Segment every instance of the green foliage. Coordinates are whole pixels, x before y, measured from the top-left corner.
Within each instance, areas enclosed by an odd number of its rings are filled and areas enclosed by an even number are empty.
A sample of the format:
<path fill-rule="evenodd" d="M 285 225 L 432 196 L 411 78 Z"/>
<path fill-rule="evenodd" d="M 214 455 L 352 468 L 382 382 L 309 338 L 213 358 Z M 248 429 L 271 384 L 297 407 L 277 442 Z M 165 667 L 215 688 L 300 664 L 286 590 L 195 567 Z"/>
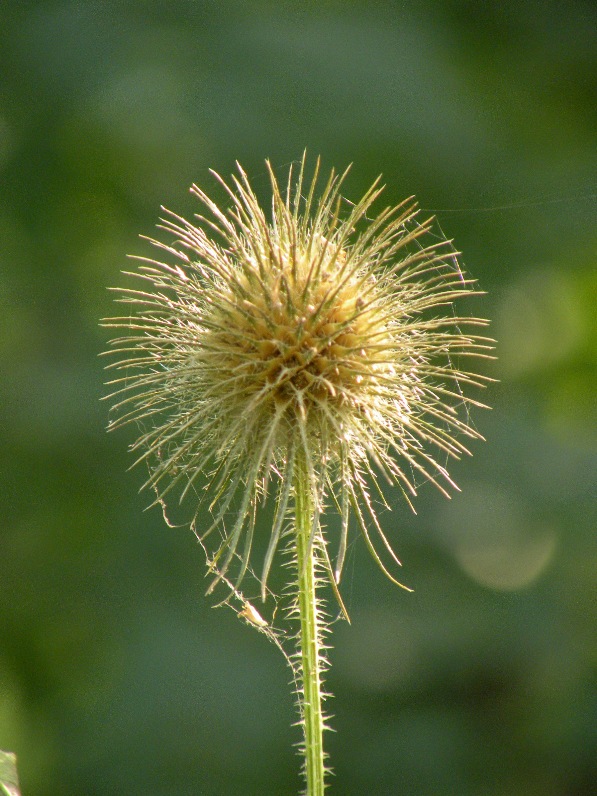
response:
<path fill-rule="evenodd" d="M 5 752 L 0 750 L 0 792 L 5 796 L 20 796 L 18 777 L 16 766 L 16 757 L 14 754 Z"/>

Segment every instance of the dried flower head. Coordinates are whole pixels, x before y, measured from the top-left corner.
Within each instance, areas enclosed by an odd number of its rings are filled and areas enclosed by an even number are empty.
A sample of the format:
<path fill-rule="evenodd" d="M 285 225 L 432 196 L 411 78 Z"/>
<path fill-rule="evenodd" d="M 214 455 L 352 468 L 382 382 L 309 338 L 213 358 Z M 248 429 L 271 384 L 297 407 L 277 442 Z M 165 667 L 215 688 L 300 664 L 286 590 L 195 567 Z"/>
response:
<path fill-rule="evenodd" d="M 370 490 L 383 500 L 379 477 L 400 486 L 409 503 L 420 480 L 432 481 L 444 494 L 454 485 L 445 466 L 446 459 L 468 452 L 461 439 L 480 437 L 469 423 L 468 406 L 477 402 L 464 395 L 464 389 L 485 381 L 457 364 L 472 356 L 485 356 L 491 341 L 461 329 L 486 325 L 482 319 L 456 316 L 452 301 L 475 291 L 463 276 L 450 241 L 431 235 L 432 219 L 419 222 L 412 198 L 369 219 L 368 212 L 382 190 L 377 181 L 355 205 L 343 201 L 339 192 L 345 176 L 332 172 L 318 194 L 319 161 L 311 180 L 306 180 L 304 157 L 295 176 L 291 167 L 283 192 L 268 163 L 272 192 L 271 214 L 265 214 L 241 166 L 230 185 L 214 174 L 229 196 L 230 207 L 224 211 L 196 186 L 191 189 L 206 209 L 194 224 L 168 212 L 160 227 L 174 238 L 170 244 L 150 241 L 168 254 L 169 263 L 143 258 L 136 274 L 148 288 L 120 290 L 120 301 L 132 306 L 133 314 L 107 320 L 107 325 L 129 331 L 112 342 L 119 356 L 113 367 L 126 373 L 115 380 L 115 426 L 138 420 L 143 430 L 133 447 L 151 470 L 146 485 L 155 488 L 159 501 L 193 499 L 193 527 L 203 540 L 232 513 L 235 519 L 225 531 L 211 561 L 217 578 L 225 576 L 234 561 L 238 583 L 249 565 L 258 505 L 273 493 L 275 510 L 267 551 L 259 571 L 264 589 L 293 495 L 293 469 L 299 455 L 306 464 L 317 523 L 325 502 L 335 503 L 341 517 L 341 534 L 333 542 L 334 580 L 340 581 L 350 519 L 353 515 L 373 555 L 388 577 L 394 579 L 380 553 L 398 561 L 379 524 Z M 211 527 L 197 528 L 198 506 L 207 498 L 214 515 Z"/>

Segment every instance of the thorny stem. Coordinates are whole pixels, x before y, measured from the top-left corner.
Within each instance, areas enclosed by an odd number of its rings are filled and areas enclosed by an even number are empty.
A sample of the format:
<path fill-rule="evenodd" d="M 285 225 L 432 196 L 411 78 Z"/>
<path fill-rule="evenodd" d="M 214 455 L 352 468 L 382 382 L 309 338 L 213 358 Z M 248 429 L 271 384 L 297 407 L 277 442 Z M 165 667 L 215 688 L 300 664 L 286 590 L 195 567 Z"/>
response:
<path fill-rule="evenodd" d="M 304 454 L 299 455 L 295 472 L 295 483 L 296 563 L 298 571 L 298 608 L 300 623 L 298 642 L 298 653 L 301 666 L 302 694 L 298 695 L 302 702 L 302 719 L 304 735 L 304 763 L 307 788 L 306 796 L 324 796 L 324 762 L 323 739 L 324 719 L 322 709 L 321 671 L 322 667 L 321 618 L 316 594 L 317 580 L 316 570 L 317 540 L 311 538 L 314 513 L 314 503 L 307 465 Z"/>

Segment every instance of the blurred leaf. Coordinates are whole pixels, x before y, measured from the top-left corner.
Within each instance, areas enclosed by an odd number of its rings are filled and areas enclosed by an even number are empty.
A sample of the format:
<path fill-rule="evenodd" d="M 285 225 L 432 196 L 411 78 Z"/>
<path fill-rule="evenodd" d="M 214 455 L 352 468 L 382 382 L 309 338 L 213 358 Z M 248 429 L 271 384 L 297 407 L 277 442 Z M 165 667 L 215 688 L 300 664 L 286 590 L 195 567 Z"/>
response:
<path fill-rule="evenodd" d="M 0 751 L 0 792 L 6 796 L 20 796 L 18 777 L 16 767 L 16 756 L 12 753 Z"/>

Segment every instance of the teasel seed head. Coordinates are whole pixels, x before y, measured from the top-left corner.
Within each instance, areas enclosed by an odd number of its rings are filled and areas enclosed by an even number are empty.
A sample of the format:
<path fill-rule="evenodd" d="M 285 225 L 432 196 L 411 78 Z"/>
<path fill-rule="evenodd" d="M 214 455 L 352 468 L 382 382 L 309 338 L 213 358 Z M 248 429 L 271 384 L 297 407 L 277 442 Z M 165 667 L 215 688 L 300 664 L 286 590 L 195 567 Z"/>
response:
<path fill-rule="evenodd" d="M 112 381 L 113 427 L 137 421 L 142 431 L 132 448 L 150 469 L 145 486 L 153 487 L 163 506 L 174 500 L 191 503 L 191 524 L 204 545 L 215 528 L 225 529 L 209 560 L 216 582 L 233 576 L 238 585 L 249 566 L 258 568 L 263 591 L 293 502 L 293 468 L 299 454 L 307 464 L 317 523 L 325 507 L 333 504 L 342 518 L 338 538 L 323 537 L 334 586 L 340 579 L 352 516 L 381 569 L 393 580 L 392 565 L 400 563 L 377 518 L 374 498 L 384 501 L 382 483 L 398 484 L 410 505 L 420 482 L 430 481 L 447 496 L 454 485 L 445 462 L 469 452 L 463 440 L 481 437 L 469 421 L 469 407 L 480 403 L 466 395 L 470 387 L 482 387 L 487 380 L 462 365 L 472 358 L 489 356 L 492 341 L 474 332 L 485 320 L 456 314 L 452 303 L 477 292 L 463 274 L 450 241 L 432 235 L 433 219 L 419 221 L 416 203 L 411 199 L 370 216 L 372 206 L 383 190 L 377 180 L 356 205 L 343 201 L 340 190 L 348 172 L 321 180 L 319 160 L 308 180 L 304 156 L 295 173 L 292 166 L 283 189 L 267 163 L 272 192 L 271 210 L 266 214 L 240 165 L 230 184 L 213 172 L 228 196 L 229 207 L 223 210 L 196 185 L 191 189 L 205 209 L 192 223 L 167 211 L 159 227 L 172 239 L 167 243 L 151 240 L 165 255 L 164 259 L 141 259 L 135 275 L 145 286 L 117 291 L 131 313 L 103 322 L 126 332 L 112 341 L 117 377 Z M 276 503 L 266 554 L 259 566 L 251 559 L 258 509 L 270 494 Z M 206 500 L 213 515 L 211 522 L 203 525 L 200 507 Z"/>

